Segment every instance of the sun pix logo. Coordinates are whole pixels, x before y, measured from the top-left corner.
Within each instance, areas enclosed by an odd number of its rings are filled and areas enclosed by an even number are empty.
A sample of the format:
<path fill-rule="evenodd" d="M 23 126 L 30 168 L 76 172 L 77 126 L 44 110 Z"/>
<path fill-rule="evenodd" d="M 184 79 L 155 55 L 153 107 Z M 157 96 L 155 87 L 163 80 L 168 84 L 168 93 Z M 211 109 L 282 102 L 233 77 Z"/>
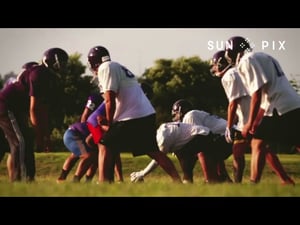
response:
<path fill-rule="evenodd" d="M 286 45 L 285 47 L 286 41 L 284 40 L 266 40 L 264 39 L 260 41 L 256 44 L 248 39 L 250 38 L 245 38 L 245 41 L 249 44 L 250 48 L 251 49 L 247 49 L 248 51 L 254 49 L 256 46 L 256 49 L 264 51 L 267 50 L 278 51 L 282 51 L 286 50 Z M 233 44 L 232 41 L 216 40 L 208 40 L 207 44 L 209 52 L 210 51 L 218 51 L 226 49 L 231 49 L 233 48 Z M 241 43 L 241 45 L 245 45 L 245 43 Z M 241 46 L 242 48 L 245 46 Z"/>

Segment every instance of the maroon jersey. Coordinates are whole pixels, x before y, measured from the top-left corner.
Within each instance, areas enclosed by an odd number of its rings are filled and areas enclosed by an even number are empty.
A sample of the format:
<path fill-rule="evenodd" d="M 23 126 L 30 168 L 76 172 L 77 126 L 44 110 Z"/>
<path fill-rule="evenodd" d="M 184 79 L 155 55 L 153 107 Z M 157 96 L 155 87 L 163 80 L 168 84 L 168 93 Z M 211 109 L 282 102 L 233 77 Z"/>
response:
<path fill-rule="evenodd" d="M 8 110 L 18 113 L 28 113 L 29 109 L 30 95 L 40 99 L 44 104 L 48 104 L 54 91 L 55 91 L 56 75 L 49 69 L 43 65 L 38 65 L 29 70 L 25 70 L 19 77 L 17 82 L 8 85 L 5 89 L 1 90 L 0 95 L 0 113 L 4 113 Z"/>

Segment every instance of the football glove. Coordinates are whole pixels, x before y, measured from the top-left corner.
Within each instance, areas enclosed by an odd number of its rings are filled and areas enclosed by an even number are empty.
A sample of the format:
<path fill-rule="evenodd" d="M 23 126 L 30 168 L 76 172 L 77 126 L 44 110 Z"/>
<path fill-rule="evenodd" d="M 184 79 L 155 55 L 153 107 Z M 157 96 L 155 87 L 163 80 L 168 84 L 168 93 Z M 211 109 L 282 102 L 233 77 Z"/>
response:
<path fill-rule="evenodd" d="M 233 141 L 233 130 L 228 127 L 226 127 L 225 134 L 225 138 L 227 143 L 232 143 Z"/>
<path fill-rule="evenodd" d="M 143 182 L 144 180 L 144 174 L 143 170 L 136 172 L 132 172 L 130 175 L 130 179 L 132 183 Z"/>

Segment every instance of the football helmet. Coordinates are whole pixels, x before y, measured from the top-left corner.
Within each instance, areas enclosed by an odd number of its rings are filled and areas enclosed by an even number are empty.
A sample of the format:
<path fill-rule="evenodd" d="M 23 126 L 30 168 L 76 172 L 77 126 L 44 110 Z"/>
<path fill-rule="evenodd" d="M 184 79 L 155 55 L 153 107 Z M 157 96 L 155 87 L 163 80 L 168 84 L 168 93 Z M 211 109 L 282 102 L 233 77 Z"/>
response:
<path fill-rule="evenodd" d="M 193 109 L 193 106 L 188 100 L 184 99 L 179 99 L 173 104 L 171 112 L 173 122 L 174 121 L 181 121 L 184 115 L 189 111 Z"/>
<path fill-rule="evenodd" d="M 245 51 L 249 51 L 248 52 L 252 51 L 252 49 L 250 46 L 249 40 L 243 37 L 239 36 L 233 36 L 235 37 L 231 37 L 226 43 L 225 48 L 225 56 L 229 64 L 230 64 L 234 65 L 238 63 L 240 58 L 241 58 Z"/>
<path fill-rule="evenodd" d="M 97 46 L 92 48 L 91 48 L 88 54 L 88 63 L 89 67 L 92 72 L 96 72 L 98 68 L 102 63 L 106 61 L 111 61 L 109 52 L 105 47 L 101 46 Z"/>
<path fill-rule="evenodd" d="M 18 75 L 16 79 L 18 81 L 24 82 L 23 81 L 23 79 L 27 79 L 24 77 L 27 77 L 28 71 L 29 70 L 38 65 L 39 65 L 38 63 L 34 61 L 31 61 L 26 63 L 22 66 L 22 70 Z"/>
<path fill-rule="evenodd" d="M 64 68 L 66 65 L 68 61 L 69 57 L 67 53 L 67 52 L 60 48 L 51 48 L 44 52 L 43 60 L 42 60 L 45 65 L 50 68 L 56 71 L 58 71 Z"/>
<path fill-rule="evenodd" d="M 37 65 L 39 65 L 37 64 L 39 63 L 33 61 L 25 63 L 22 67 L 22 69 L 27 70 Z"/>
<path fill-rule="evenodd" d="M 213 76 L 215 76 L 219 77 L 224 75 L 224 74 L 232 65 L 228 63 L 227 59 L 225 57 L 225 51 L 223 50 L 221 51 L 219 51 L 214 54 L 210 62 L 210 71 Z"/>

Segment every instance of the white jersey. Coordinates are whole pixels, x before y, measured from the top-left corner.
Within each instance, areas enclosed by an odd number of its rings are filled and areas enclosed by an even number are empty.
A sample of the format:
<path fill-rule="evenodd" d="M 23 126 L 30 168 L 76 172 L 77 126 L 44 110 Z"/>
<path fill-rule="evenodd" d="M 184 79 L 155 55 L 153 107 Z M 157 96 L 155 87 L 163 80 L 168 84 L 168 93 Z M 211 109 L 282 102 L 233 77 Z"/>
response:
<path fill-rule="evenodd" d="M 266 116 L 273 116 L 273 110 L 276 109 L 279 115 L 281 115 L 297 108 L 300 108 L 300 98 L 296 91 L 289 82 L 278 62 L 278 61 L 271 56 L 262 52 L 255 53 L 251 52 L 244 55 L 241 59 L 237 67 L 243 83 L 247 90 L 250 96 L 260 88 L 264 85 L 262 92 L 262 101 L 260 107 L 264 109 Z"/>
<path fill-rule="evenodd" d="M 192 140 L 195 135 L 208 135 L 210 131 L 207 127 L 200 126 L 196 125 L 183 123 L 179 122 L 167 122 L 169 123 L 165 123 L 161 124 L 157 131 L 156 137 L 157 141 L 160 151 L 166 153 L 170 152 L 174 152 L 180 149 L 186 144 L 190 141 Z"/>
<path fill-rule="evenodd" d="M 116 62 L 108 61 L 103 63 L 99 66 L 97 76 L 98 74 L 99 87 L 101 92 L 105 92 L 109 90 L 116 92 L 116 110 L 114 116 L 114 121 L 121 121 L 139 118 L 147 116 L 155 113 L 155 110 L 149 100 L 144 93 L 140 85 L 135 77 L 127 68 Z"/>
<path fill-rule="evenodd" d="M 224 75 L 221 80 L 222 84 L 223 87 L 229 102 L 231 102 L 235 100 L 237 100 L 237 105 L 236 114 L 238 118 L 238 122 L 236 126 L 236 130 L 242 131 L 244 125 L 247 123 L 249 115 L 251 98 L 248 94 L 240 77 L 238 73 L 237 72 L 236 68 L 230 68 Z"/>
<path fill-rule="evenodd" d="M 203 126 L 209 128 L 212 133 L 224 135 L 225 133 L 226 128 L 227 124 L 227 121 L 224 119 L 215 115 L 210 114 L 204 111 L 196 110 L 191 110 L 184 115 L 182 122 L 191 124 Z"/>

